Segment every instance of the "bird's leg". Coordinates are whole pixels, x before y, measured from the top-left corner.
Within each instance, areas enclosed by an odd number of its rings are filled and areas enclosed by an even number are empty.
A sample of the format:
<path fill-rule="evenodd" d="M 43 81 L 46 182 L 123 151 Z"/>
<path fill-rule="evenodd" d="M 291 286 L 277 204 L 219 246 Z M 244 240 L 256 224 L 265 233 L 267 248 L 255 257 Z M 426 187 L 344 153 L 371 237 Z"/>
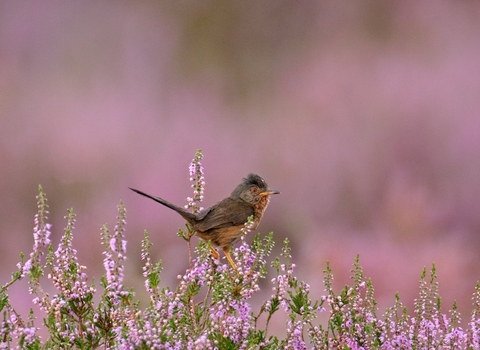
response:
<path fill-rule="evenodd" d="M 218 252 L 214 248 L 210 246 L 212 257 L 217 260 L 219 260 L 219 256 Z"/>
<path fill-rule="evenodd" d="M 228 246 L 224 247 L 223 246 L 223 251 L 227 259 L 234 270 L 237 271 L 237 270 L 236 266 L 231 257 L 229 253 L 229 251 L 230 247 Z"/>

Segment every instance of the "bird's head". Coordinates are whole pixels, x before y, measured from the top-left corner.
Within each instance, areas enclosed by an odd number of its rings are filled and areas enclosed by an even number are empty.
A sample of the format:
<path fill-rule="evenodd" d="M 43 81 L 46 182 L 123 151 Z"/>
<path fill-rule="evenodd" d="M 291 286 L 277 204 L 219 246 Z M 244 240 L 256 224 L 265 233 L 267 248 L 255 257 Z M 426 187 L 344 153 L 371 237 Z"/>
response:
<path fill-rule="evenodd" d="M 249 173 L 247 177 L 243 179 L 242 183 L 238 185 L 232 193 L 231 197 L 240 199 L 244 201 L 253 205 L 259 202 L 263 198 L 267 197 L 273 194 L 279 194 L 279 191 L 270 189 L 263 178 L 257 174 Z"/>

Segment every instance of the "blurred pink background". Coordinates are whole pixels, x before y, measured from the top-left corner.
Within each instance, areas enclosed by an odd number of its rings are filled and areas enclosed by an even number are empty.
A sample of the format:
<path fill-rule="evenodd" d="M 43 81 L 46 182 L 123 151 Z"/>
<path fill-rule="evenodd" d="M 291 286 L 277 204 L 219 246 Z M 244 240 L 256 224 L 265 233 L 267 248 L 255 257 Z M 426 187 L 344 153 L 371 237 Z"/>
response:
<path fill-rule="evenodd" d="M 144 298 L 139 245 L 145 228 L 151 234 L 153 259 L 163 259 L 163 286 L 176 286 L 176 276 L 187 268 L 186 244 L 175 233 L 185 224 L 177 214 L 128 190 L 131 186 L 182 205 L 191 194 L 188 166 L 197 148 L 203 149 L 206 184 L 205 207 L 227 196 L 248 172 L 258 172 L 282 195 L 274 197 L 258 231 L 274 231 L 278 250 L 284 237 L 289 237 L 298 276 L 312 286 L 313 297 L 321 298 L 326 261 L 330 261 L 338 291 L 349 280 L 351 265 L 357 252 L 366 275 L 372 278 L 381 312 L 393 304 L 396 291 L 411 310 L 421 271 L 435 261 L 445 312 L 456 298 L 464 320 L 468 319 L 475 283 L 480 277 L 480 7 L 479 1 L 387 2 L 378 0 L 357 2 L 278 1 L 206 2 L 120 2 L 2 1 L 0 5 L 0 185 L 2 193 L 0 207 L 0 284 L 7 282 L 21 252 L 30 253 L 38 184 L 42 185 L 49 199 L 53 244 L 57 245 L 65 226 L 66 209 L 73 206 L 77 219 L 74 243 L 80 262 L 97 282 L 103 271 L 99 229 L 105 222 L 113 231 L 118 203 L 123 200 L 127 208 L 128 252 L 126 286 L 135 286 L 139 298 Z M 30 306 L 25 280 L 12 287 L 13 304 L 26 312 Z M 266 296 L 270 294 L 269 277 L 262 287 Z"/>

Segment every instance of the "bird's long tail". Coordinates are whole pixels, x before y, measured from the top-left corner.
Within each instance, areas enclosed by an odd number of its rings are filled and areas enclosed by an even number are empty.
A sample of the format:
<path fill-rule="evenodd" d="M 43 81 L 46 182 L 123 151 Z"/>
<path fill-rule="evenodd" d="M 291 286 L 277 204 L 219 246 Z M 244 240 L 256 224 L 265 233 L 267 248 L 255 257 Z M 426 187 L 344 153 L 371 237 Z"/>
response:
<path fill-rule="evenodd" d="M 192 213 L 189 212 L 184 209 L 173 204 L 159 197 L 153 196 L 138 190 L 137 189 L 129 188 L 131 190 L 137 193 L 153 200 L 175 211 L 183 217 L 188 223 L 193 225 L 196 221 L 196 216 Z"/>

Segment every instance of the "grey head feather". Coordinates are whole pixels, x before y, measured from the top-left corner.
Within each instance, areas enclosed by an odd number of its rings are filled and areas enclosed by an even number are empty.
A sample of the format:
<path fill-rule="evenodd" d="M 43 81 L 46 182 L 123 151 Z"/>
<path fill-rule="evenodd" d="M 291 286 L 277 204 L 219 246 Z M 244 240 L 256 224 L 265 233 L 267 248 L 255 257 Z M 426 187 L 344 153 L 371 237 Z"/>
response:
<path fill-rule="evenodd" d="M 246 178 L 243 179 L 243 184 L 249 186 L 253 185 L 257 186 L 260 190 L 264 190 L 268 189 L 268 187 L 265 181 L 260 175 L 252 173 L 249 173 Z"/>

